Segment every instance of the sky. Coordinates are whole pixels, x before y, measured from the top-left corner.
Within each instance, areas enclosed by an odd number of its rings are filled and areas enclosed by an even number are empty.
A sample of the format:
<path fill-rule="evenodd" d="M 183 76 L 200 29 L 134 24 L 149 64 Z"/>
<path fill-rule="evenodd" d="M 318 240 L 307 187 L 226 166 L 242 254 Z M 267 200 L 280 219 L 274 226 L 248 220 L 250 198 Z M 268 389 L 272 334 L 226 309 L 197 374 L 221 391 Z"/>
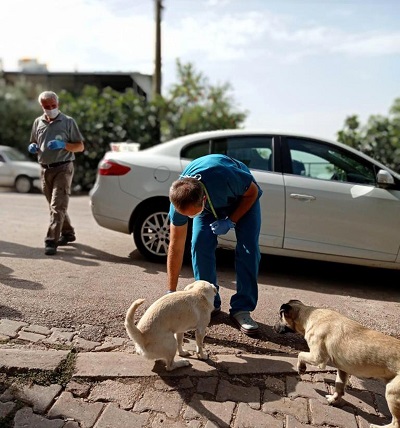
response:
<path fill-rule="evenodd" d="M 171 85 L 177 82 L 176 60 L 193 64 L 196 70 L 206 76 L 212 85 L 229 83 L 236 108 L 248 112 L 245 127 L 271 131 L 275 130 L 295 132 L 333 140 L 349 115 L 357 114 L 364 124 L 371 115 L 381 114 L 387 116 L 394 100 L 400 96 L 400 0 L 162 0 L 162 91 L 166 92 Z M 18 71 L 18 59 L 23 58 L 35 58 L 41 63 L 47 64 L 48 71 L 115 72 L 138 72 L 151 75 L 154 70 L 155 30 L 154 0 L 0 0 L 0 57 L 4 71 Z"/>

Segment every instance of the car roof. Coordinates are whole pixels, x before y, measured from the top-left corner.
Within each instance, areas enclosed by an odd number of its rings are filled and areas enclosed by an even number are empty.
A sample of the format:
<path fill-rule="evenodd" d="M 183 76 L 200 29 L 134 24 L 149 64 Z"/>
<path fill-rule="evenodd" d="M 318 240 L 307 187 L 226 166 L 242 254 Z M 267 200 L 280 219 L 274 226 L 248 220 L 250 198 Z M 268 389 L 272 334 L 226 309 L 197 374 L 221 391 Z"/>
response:
<path fill-rule="evenodd" d="M 250 129 L 228 129 L 224 130 L 217 130 L 194 133 L 179 137 L 142 150 L 141 152 L 151 153 L 152 152 L 169 156 L 176 156 L 177 154 L 173 149 L 184 147 L 185 144 L 203 140 L 209 138 L 217 138 L 227 136 L 252 136 L 263 135 L 293 137 L 306 138 L 320 141 L 332 144 L 336 146 L 352 152 L 365 159 L 388 171 L 400 179 L 400 175 L 385 165 L 356 149 L 342 143 L 332 140 L 315 136 L 299 133 L 274 130 Z"/>

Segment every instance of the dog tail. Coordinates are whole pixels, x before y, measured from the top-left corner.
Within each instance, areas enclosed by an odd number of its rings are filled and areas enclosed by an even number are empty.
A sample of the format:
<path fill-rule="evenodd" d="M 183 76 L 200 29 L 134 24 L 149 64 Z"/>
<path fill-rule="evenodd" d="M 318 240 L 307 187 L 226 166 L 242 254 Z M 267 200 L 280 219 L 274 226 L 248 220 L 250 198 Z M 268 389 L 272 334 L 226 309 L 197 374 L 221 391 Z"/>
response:
<path fill-rule="evenodd" d="M 126 314 L 125 323 L 125 327 L 128 334 L 130 338 L 134 341 L 136 345 L 143 349 L 144 348 L 143 337 L 141 332 L 136 326 L 134 322 L 134 316 L 137 309 L 140 305 L 144 303 L 145 299 L 139 299 L 134 301 L 128 310 Z"/>

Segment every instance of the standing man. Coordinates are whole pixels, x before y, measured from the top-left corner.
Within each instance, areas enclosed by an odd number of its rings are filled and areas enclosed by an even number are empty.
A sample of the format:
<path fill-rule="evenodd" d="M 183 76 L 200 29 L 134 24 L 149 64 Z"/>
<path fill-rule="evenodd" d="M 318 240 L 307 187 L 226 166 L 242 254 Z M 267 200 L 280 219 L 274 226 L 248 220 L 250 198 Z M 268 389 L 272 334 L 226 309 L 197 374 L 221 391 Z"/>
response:
<path fill-rule="evenodd" d="M 39 163 L 42 167 L 42 190 L 49 204 L 50 212 L 50 222 L 45 239 L 45 255 L 55 255 L 57 251 L 57 246 L 65 245 L 76 240 L 74 229 L 71 224 L 67 211 L 74 169 L 73 162 L 75 158 L 74 152 L 82 152 L 84 148 L 83 138 L 74 119 L 64 114 L 59 111 L 59 101 L 56 93 L 47 90 L 39 95 L 38 100 L 45 114 L 35 119 L 33 124 L 28 151 L 33 154 L 37 154 Z"/>
<path fill-rule="evenodd" d="M 231 229 L 235 230 L 237 241 L 235 256 L 236 280 L 236 293 L 230 300 L 230 316 L 243 333 L 250 335 L 258 333 L 258 326 L 249 313 L 255 309 L 258 298 L 258 287 L 257 280 L 260 257 L 259 238 L 261 223 L 261 213 L 259 199 L 262 192 L 246 165 L 225 155 L 212 154 L 193 160 L 184 170 L 180 179 L 172 183 L 169 194 L 171 203 L 169 214 L 171 223 L 167 265 L 169 293 L 176 290 L 182 264 L 188 227 L 188 218 L 193 218 L 192 247 L 192 263 L 195 279 L 207 280 L 217 286 L 216 261 L 215 253 L 218 235 L 224 235 Z M 220 294 L 216 295 L 214 303 L 214 314 L 219 312 L 221 307 Z"/>

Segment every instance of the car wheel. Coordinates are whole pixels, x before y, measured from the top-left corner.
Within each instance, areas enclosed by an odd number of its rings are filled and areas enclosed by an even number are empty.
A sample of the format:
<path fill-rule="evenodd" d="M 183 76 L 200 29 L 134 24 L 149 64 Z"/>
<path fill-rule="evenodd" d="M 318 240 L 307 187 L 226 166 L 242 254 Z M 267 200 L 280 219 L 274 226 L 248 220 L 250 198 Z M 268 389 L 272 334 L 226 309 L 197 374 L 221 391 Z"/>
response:
<path fill-rule="evenodd" d="M 33 187 L 32 179 L 26 176 L 18 176 L 15 182 L 15 188 L 18 193 L 29 193 L 32 191 Z"/>
<path fill-rule="evenodd" d="M 165 203 L 159 203 L 148 206 L 142 211 L 136 220 L 133 231 L 134 242 L 139 252 L 150 261 L 159 262 L 165 262 L 167 256 L 170 237 L 169 216 L 168 218 L 169 204 L 168 202 Z"/>

